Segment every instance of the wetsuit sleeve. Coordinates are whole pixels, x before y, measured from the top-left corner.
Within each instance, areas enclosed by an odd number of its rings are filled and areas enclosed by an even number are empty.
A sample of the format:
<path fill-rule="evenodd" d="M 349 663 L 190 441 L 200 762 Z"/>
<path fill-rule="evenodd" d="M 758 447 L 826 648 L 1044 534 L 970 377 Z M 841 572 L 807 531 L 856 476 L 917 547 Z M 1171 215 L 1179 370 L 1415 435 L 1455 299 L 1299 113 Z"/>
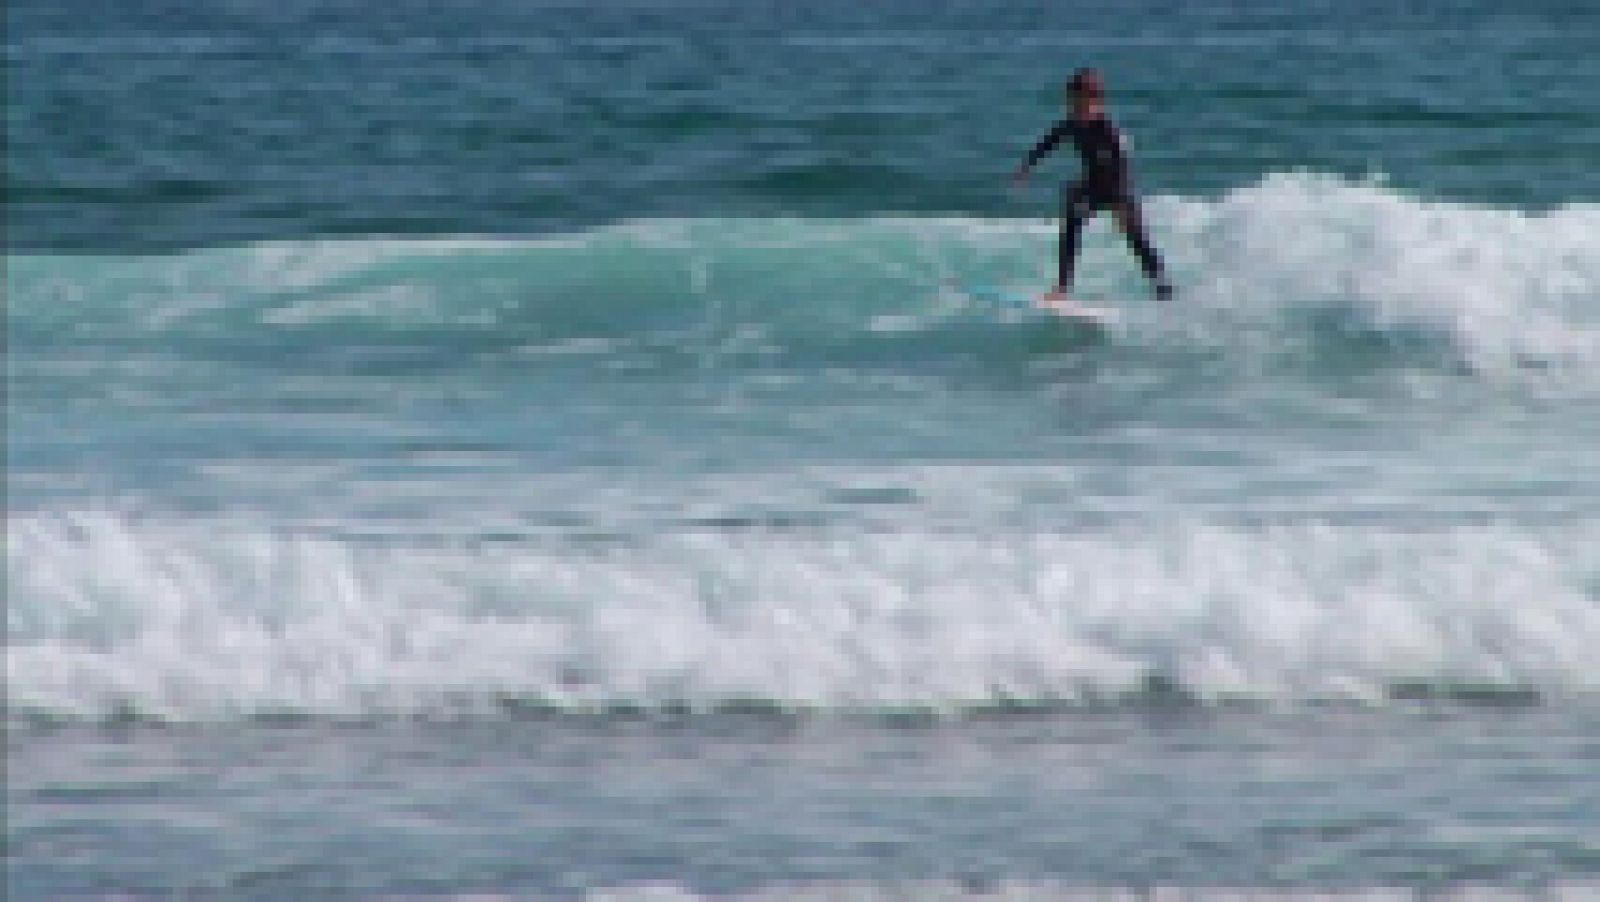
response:
<path fill-rule="evenodd" d="M 1023 164 L 1023 169 L 1030 169 L 1043 157 L 1052 151 L 1070 131 L 1070 123 L 1063 121 L 1055 125 L 1047 134 L 1042 137 L 1028 153 Z"/>

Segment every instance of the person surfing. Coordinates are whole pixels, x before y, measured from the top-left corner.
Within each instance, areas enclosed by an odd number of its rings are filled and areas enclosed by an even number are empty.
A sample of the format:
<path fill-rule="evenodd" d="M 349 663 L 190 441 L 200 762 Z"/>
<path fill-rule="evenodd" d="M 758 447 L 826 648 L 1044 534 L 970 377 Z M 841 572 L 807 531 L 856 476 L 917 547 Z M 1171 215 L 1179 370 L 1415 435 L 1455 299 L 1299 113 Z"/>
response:
<path fill-rule="evenodd" d="M 1020 186 L 1036 163 L 1070 137 L 1082 161 L 1082 176 L 1064 189 L 1058 248 L 1058 273 L 1055 287 L 1043 297 L 1042 302 L 1056 307 L 1069 306 L 1081 230 L 1090 217 L 1103 210 L 1111 210 L 1159 300 L 1169 300 L 1173 291 L 1159 256 L 1149 241 L 1132 187 L 1126 141 L 1105 110 L 1103 81 L 1097 69 L 1080 67 L 1066 84 L 1068 114 L 1038 141 L 1012 175 L 1013 184 Z"/>

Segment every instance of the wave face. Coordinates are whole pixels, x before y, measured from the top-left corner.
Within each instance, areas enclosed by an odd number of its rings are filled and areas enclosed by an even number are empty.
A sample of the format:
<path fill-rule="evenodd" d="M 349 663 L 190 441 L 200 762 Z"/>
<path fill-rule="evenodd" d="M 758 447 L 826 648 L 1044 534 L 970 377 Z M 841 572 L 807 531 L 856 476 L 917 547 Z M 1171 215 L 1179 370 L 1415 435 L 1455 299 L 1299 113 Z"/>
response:
<path fill-rule="evenodd" d="M 354 344 L 436 352 L 438 368 L 471 368 L 501 357 L 577 359 L 580 366 L 698 375 L 708 366 L 938 361 L 956 352 L 1003 355 L 1016 344 L 995 339 L 992 312 L 968 292 L 1016 283 L 1037 290 L 1053 267 L 1053 227 L 1043 221 L 871 218 L 858 220 L 771 219 L 647 220 L 538 240 L 433 239 L 288 242 L 150 256 L 21 255 L 11 260 L 9 321 L 22 351 L 99 343 L 197 356 L 249 354 L 267 359 Z M 1416 199 L 1378 184 L 1307 174 L 1280 174 L 1213 200 L 1162 197 L 1150 201 L 1158 238 L 1186 290 L 1171 312 L 1132 302 L 1126 311 L 1139 352 L 1215 350 L 1246 368 L 1308 355 L 1384 363 L 1445 362 L 1498 378 L 1516 370 L 1553 370 L 1587 385 L 1600 368 L 1600 206 L 1581 204 L 1534 212 Z M 1129 256 L 1104 224 L 1092 228 L 1082 293 L 1143 301 L 1144 292 Z"/>
<path fill-rule="evenodd" d="M 1308 699 L 1590 693 L 1600 681 L 1590 650 L 1600 645 L 1600 417 L 1600 207 L 1576 204 L 1540 212 L 1416 199 L 1380 183 L 1283 173 L 1215 199 L 1155 197 L 1148 214 L 1184 290 L 1171 306 L 1147 302 L 1131 258 L 1103 223 L 1089 236 L 1083 294 L 1114 299 L 1124 315 L 1106 335 L 1077 332 L 985 304 L 976 288 L 1042 285 L 1054 239 L 1046 221 L 904 218 L 647 220 L 537 240 L 436 239 L 286 242 L 148 256 L 16 255 L 8 264 L 8 688 L 13 715 L 48 720 L 354 717 L 541 709 L 725 707 L 946 710 L 1146 697 Z"/>

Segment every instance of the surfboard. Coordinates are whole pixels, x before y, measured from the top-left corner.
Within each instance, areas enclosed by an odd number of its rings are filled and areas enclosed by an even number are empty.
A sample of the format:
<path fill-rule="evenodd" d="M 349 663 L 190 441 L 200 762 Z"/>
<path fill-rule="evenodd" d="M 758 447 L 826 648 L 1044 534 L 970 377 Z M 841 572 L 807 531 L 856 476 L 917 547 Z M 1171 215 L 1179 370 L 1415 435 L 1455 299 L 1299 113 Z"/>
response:
<path fill-rule="evenodd" d="M 1032 315 L 1046 316 L 1085 325 L 1106 326 L 1117 319 L 1117 309 L 1109 307 L 1090 305 L 1078 300 L 1049 301 L 1045 299 L 1046 291 L 1030 292 L 1025 290 L 1009 288 L 977 287 L 965 290 L 967 294 L 975 299 L 1007 309 Z"/>

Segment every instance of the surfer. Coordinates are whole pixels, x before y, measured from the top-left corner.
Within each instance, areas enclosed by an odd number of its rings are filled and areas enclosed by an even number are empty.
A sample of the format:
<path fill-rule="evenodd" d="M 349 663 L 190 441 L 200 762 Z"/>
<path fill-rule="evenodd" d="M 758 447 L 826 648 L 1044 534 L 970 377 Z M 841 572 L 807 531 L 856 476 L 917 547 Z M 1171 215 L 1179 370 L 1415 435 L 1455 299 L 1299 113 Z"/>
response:
<path fill-rule="evenodd" d="M 1039 140 L 1013 174 L 1013 183 L 1020 185 L 1037 162 L 1070 137 L 1082 161 L 1082 176 L 1064 190 L 1058 250 L 1058 276 L 1055 286 L 1043 299 L 1049 303 L 1065 302 L 1071 291 L 1080 235 L 1086 221 L 1101 210 L 1111 210 L 1160 300 L 1169 300 L 1173 292 L 1159 257 L 1148 239 L 1132 188 L 1125 139 L 1105 111 L 1103 82 L 1098 71 L 1089 67 L 1076 70 L 1066 87 L 1069 114 Z"/>

